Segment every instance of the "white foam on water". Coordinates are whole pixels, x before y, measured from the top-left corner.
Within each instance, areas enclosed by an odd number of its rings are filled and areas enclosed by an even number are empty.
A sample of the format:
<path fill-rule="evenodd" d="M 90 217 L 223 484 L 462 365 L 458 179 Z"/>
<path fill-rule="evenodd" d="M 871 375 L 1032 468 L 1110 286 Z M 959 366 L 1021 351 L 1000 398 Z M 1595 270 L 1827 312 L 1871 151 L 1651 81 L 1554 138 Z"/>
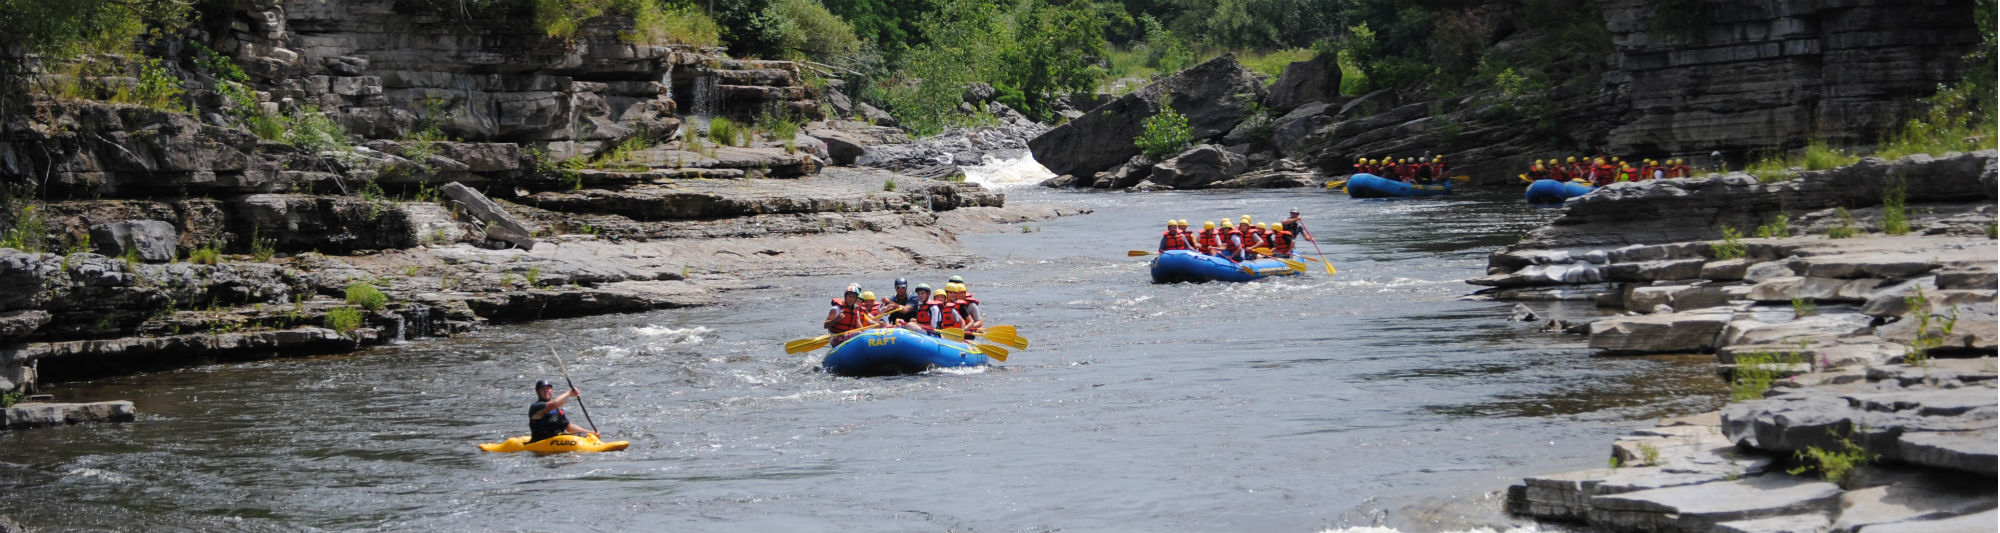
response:
<path fill-rule="evenodd" d="M 89 467 L 77 467 L 69 469 L 66 473 L 71 476 L 91 478 L 110 483 L 122 484 L 131 481 L 129 477 L 117 473 Z"/>
<path fill-rule="evenodd" d="M 1009 188 L 1036 185 L 1043 181 L 1057 176 L 1036 161 L 1028 151 L 1022 149 L 1018 154 L 1002 155 L 988 154 L 983 157 L 978 165 L 963 166 L 967 182 L 977 183 L 984 187 L 994 189 Z"/>
<path fill-rule="evenodd" d="M 709 328 L 698 326 L 687 328 L 676 328 L 654 325 L 633 328 L 634 333 L 643 336 L 657 338 L 650 341 L 649 344 L 688 345 L 701 344 L 704 340 L 703 335 L 712 332 Z"/>

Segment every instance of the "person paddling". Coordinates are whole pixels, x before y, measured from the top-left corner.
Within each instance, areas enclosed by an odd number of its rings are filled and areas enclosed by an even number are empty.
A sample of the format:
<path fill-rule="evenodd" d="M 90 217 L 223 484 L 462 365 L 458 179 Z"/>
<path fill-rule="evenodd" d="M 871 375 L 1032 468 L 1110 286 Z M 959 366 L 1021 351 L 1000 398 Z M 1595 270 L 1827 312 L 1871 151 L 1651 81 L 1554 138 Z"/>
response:
<path fill-rule="evenodd" d="M 1165 252 L 1179 250 L 1185 250 L 1185 240 L 1182 235 L 1178 224 L 1178 220 L 1168 220 L 1166 230 L 1162 233 L 1158 248 L 1158 253 L 1164 254 Z"/>
<path fill-rule="evenodd" d="M 580 392 L 574 388 L 552 398 L 553 384 L 546 380 L 538 380 L 534 387 L 538 399 L 529 406 L 530 442 L 537 442 L 564 434 L 586 434 L 597 437 L 597 433 L 585 429 L 570 422 L 561 408 L 571 400 L 580 397 Z"/>
<path fill-rule="evenodd" d="M 853 331 L 869 325 L 872 321 L 869 311 L 863 304 L 858 284 L 849 284 L 846 289 L 842 299 L 832 300 L 832 306 L 824 323 L 826 330 L 836 336 L 832 340 L 832 345 L 837 346 L 856 333 Z"/>
<path fill-rule="evenodd" d="M 1272 225 L 1272 240 L 1271 248 L 1273 257 L 1289 259 L 1293 257 L 1293 250 L 1295 242 L 1295 234 L 1281 223 Z"/>
<path fill-rule="evenodd" d="M 1215 221 L 1204 221 L 1204 228 L 1199 234 L 1197 243 L 1199 252 L 1208 255 L 1216 255 L 1222 247 L 1220 239 L 1221 232 L 1217 228 Z"/>
<path fill-rule="evenodd" d="M 941 303 L 933 298 L 933 289 L 927 284 L 917 284 L 911 303 L 913 314 L 911 319 L 897 324 L 907 329 L 936 336 L 936 330 L 941 328 L 943 317 Z"/>

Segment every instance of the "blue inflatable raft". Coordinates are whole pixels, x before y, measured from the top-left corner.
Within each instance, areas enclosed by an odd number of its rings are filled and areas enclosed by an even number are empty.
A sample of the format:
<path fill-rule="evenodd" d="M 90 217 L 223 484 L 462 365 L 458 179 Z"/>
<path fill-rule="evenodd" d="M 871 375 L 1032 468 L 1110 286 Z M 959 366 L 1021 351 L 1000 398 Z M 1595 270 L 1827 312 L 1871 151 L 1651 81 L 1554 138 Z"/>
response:
<path fill-rule="evenodd" d="M 991 359 L 966 343 L 952 341 L 900 328 L 880 328 L 862 332 L 833 348 L 823 360 L 822 368 L 829 373 L 853 377 L 887 376 L 918 373 L 937 367 L 968 367 L 989 365 Z"/>
<path fill-rule="evenodd" d="M 1595 189 L 1591 186 L 1584 183 L 1570 181 L 1566 182 L 1547 179 L 1540 179 L 1533 182 L 1529 185 L 1525 193 L 1526 201 L 1531 204 L 1559 204 L 1570 198 L 1585 195 Z"/>
<path fill-rule="evenodd" d="M 1151 275 L 1155 283 L 1223 281 L 1237 282 L 1250 281 L 1267 277 L 1295 275 L 1299 273 L 1277 260 L 1268 258 L 1248 261 L 1238 264 L 1227 259 L 1185 250 L 1172 250 L 1163 253 L 1151 262 Z"/>
<path fill-rule="evenodd" d="M 1346 191 L 1352 198 L 1391 198 L 1421 196 L 1437 196 L 1450 194 L 1452 190 L 1452 180 L 1443 179 L 1427 185 L 1405 183 L 1397 180 L 1393 180 L 1366 173 L 1358 173 L 1350 177 L 1345 186 Z"/>

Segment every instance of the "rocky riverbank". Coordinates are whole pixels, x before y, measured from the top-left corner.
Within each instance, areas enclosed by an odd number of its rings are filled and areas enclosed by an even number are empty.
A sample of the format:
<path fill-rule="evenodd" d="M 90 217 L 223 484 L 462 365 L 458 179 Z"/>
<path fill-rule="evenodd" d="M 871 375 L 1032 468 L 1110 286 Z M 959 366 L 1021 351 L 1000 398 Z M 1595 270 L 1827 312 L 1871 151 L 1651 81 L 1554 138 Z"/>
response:
<path fill-rule="evenodd" d="M 956 267 L 968 261 L 954 235 L 990 224 L 1070 214 L 1046 209 L 1004 209 L 1005 196 L 947 173 L 925 173 L 905 166 L 849 167 L 873 146 L 911 143 L 880 112 L 818 89 L 795 62 L 731 60 L 718 49 L 636 44 L 618 37 L 629 22 L 614 17 L 582 27 L 571 41 L 554 40 L 504 13 L 439 13 L 384 0 L 307 1 L 261 0 L 231 12 L 237 18 L 166 37 L 167 69 L 188 91 L 189 109 L 162 109 L 84 100 L 38 99 L 0 124 L 0 175 L 8 176 L 8 240 L 0 255 L 0 391 L 34 392 L 37 384 L 232 360 L 345 352 L 404 339 L 448 335 L 495 323 L 701 305 L 763 277 L 861 270 Z M 199 48 L 240 67 L 252 102 L 236 101 Z M 40 75 L 53 83 L 117 84 L 116 77 L 78 77 L 52 70 Z M 712 116 L 753 124 L 734 138 L 706 130 Z M 282 118 L 276 131 L 252 131 L 243 114 Z M 117 420 L 121 417 L 41 416 L 24 411 L 10 420 Z M 770 116 L 795 121 L 797 135 L 783 138 Z M 411 43 L 404 35 L 446 36 Z M 1034 132 L 1011 134 L 1018 147 Z"/>
<path fill-rule="evenodd" d="M 1508 491 L 1508 509 L 1514 514 L 1614 531 L 1965 531 L 1990 529 L 1995 522 L 1995 474 L 2000 394 L 1996 394 L 1996 324 L 1995 152 L 1936 157 L 1916 156 L 1892 162 L 1876 160 L 1769 184 L 1744 174 L 1618 184 L 1566 203 L 1564 217 L 1491 257 L 1482 297 L 1525 301 L 1515 318 L 1549 322 L 1550 329 L 1586 334 L 1599 355 L 1714 353 L 1719 374 L 1732 382 L 1733 400 L 1720 411 L 1665 421 L 1615 442 L 1606 468 L 1531 477 Z M 1558 299 L 1593 303 L 1603 314 L 1550 311 Z"/>

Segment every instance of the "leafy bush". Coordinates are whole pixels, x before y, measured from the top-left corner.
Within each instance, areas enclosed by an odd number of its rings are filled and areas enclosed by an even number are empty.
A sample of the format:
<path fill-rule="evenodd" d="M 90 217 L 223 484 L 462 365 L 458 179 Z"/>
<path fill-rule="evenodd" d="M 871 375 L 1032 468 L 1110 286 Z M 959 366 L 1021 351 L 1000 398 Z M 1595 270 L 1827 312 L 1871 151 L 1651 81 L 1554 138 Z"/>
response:
<path fill-rule="evenodd" d="M 1791 234 L 1789 227 L 1789 219 L 1788 215 L 1780 214 L 1775 217 L 1773 221 L 1767 224 L 1761 225 L 1756 229 L 1756 233 L 1759 238 L 1780 238 L 1789 237 Z"/>
<path fill-rule="evenodd" d="M 1899 176 L 1887 184 L 1883 193 L 1883 205 L 1882 226 L 1884 233 L 1891 235 L 1903 235 L 1909 233 L 1910 229 L 1906 207 L 1906 185 L 1904 180 Z"/>
<path fill-rule="evenodd" d="M 1791 475 L 1800 475 L 1810 471 L 1818 471 L 1824 480 L 1837 483 L 1844 483 L 1857 467 L 1875 461 L 1879 456 L 1854 443 L 1850 436 L 1842 436 L 1837 432 L 1832 433 L 1841 442 L 1838 450 L 1825 450 L 1813 445 L 1796 452 L 1796 457 L 1803 465 L 1786 470 Z"/>
<path fill-rule="evenodd" d="M 137 86 L 128 90 L 124 88 L 119 89 L 112 99 L 114 102 L 132 103 L 155 109 L 185 112 L 186 108 L 182 98 L 185 92 L 180 79 L 168 72 L 158 58 L 149 58 L 140 64 Z"/>
<path fill-rule="evenodd" d="M 289 143 L 307 153 L 315 154 L 328 151 L 345 152 L 352 149 L 352 143 L 344 126 L 322 112 L 315 106 L 303 106 L 295 110 L 294 115 L 290 120 L 291 128 L 285 136 Z"/>
<path fill-rule="evenodd" d="M 1162 95 L 1161 111 L 1143 121 L 1144 130 L 1134 141 L 1145 156 L 1156 161 L 1160 161 L 1177 155 L 1191 145 L 1192 133 L 1187 117 L 1174 110 L 1169 102 L 1169 95 Z"/>
<path fill-rule="evenodd" d="M 349 284 L 346 288 L 346 302 L 352 305 L 357 305 L 370 310 L 381 310 L 386 306 L 387 298 L 383 292 L 370 283 L 357 281 Z"/>
<path fill-rule="evenodd" d="M 615 5 L 615 9 L 632 17 L 634 22 L 632 31 L 620 33 L 619 37 L 626 42 L 651 45 L 678 44 L 696 46 L 716 46 L 721 44 L 721 27 L 697 6 L 691 3 L 668 0 L 664 4 L 658 0 L 618 0 Z"/>
<path fill-rule="evenodd" d="M 1731 401 L 1761 399 L 1772 383 L 1784 377 L 1788 365 L 1804 362 L 1804 356 L 1791 352 L 1758 352 L 1735 356 L 1735 366 L 1731 373 Z"/>
<path fill-rule="evenodd" d="M 31 203 L 26 203 L 15 208 L 12 223 L 9 228 L 0 238 L 0 247 L 11 248 L 27 252 L 42 252 L 47 245 L 48 233 L 45 219 L 39 212 L 38 205 Z"/>
<path fill-rule="evenodd" d="M 351 333 L 360 327 L 362 323 L 362 314 L 360 310 L 352 307 L 342 307 L 328 311 L 324 318 L 324 326 L 343 334 Z"/>
<path fill-rule="evenodd" d="M 717 117 L 710 120 L 705 136 L 716 144 L 724 146 L 741 146 L 746 144 L 745 133 L 732 121 L 726 118 Z"/>
<path fill-rule="evenodd" d="M 541 269 L 538 267 L 531 267 L 524 273 L 524 278 L 531 289 L 539 285 L 542 273 Z"/>
<path fill-rule="evenodd" d="M 188 257 L 188 262 L 195 264 L 214 265 L 218 263 L 221 255 L 219 249 L 212 244 L 208 244 L 191 250 Z"/>
<path fill-rule="evenodd" d="M 1829 239 L 1835 239 L 1850 238 L 1856 235 L 1857 231 L 1853 224 L 1854 220 L 1848 211 L 1843 207 L 1839 207 L 1835 209 L 1837 215 L 1841 220 L 1840 226 L 1829 228 L 1826 235 Z"/>
<path fill-rule="evenodd" d="M 817 0 L 777 0 L 771 7 L 780 21 L 780 41 L 785 56 L 799 58 L 838 58 L 851 57 L 860 51 L 862 44 L 851 24 L 832 13 Z"/>
<path fill-rule="evenodd" d="M 1747 253 L 1747 248 L 1741 241 L 1742 237 L 1741 233 L 1733 227 L 1722 227 L 1723 241 L 1720 243 L 1714 243 L 1710 245 L 1712 252 L 1716 259 L 1721 260 L 1731 259 L 1744 257 Z"/>

